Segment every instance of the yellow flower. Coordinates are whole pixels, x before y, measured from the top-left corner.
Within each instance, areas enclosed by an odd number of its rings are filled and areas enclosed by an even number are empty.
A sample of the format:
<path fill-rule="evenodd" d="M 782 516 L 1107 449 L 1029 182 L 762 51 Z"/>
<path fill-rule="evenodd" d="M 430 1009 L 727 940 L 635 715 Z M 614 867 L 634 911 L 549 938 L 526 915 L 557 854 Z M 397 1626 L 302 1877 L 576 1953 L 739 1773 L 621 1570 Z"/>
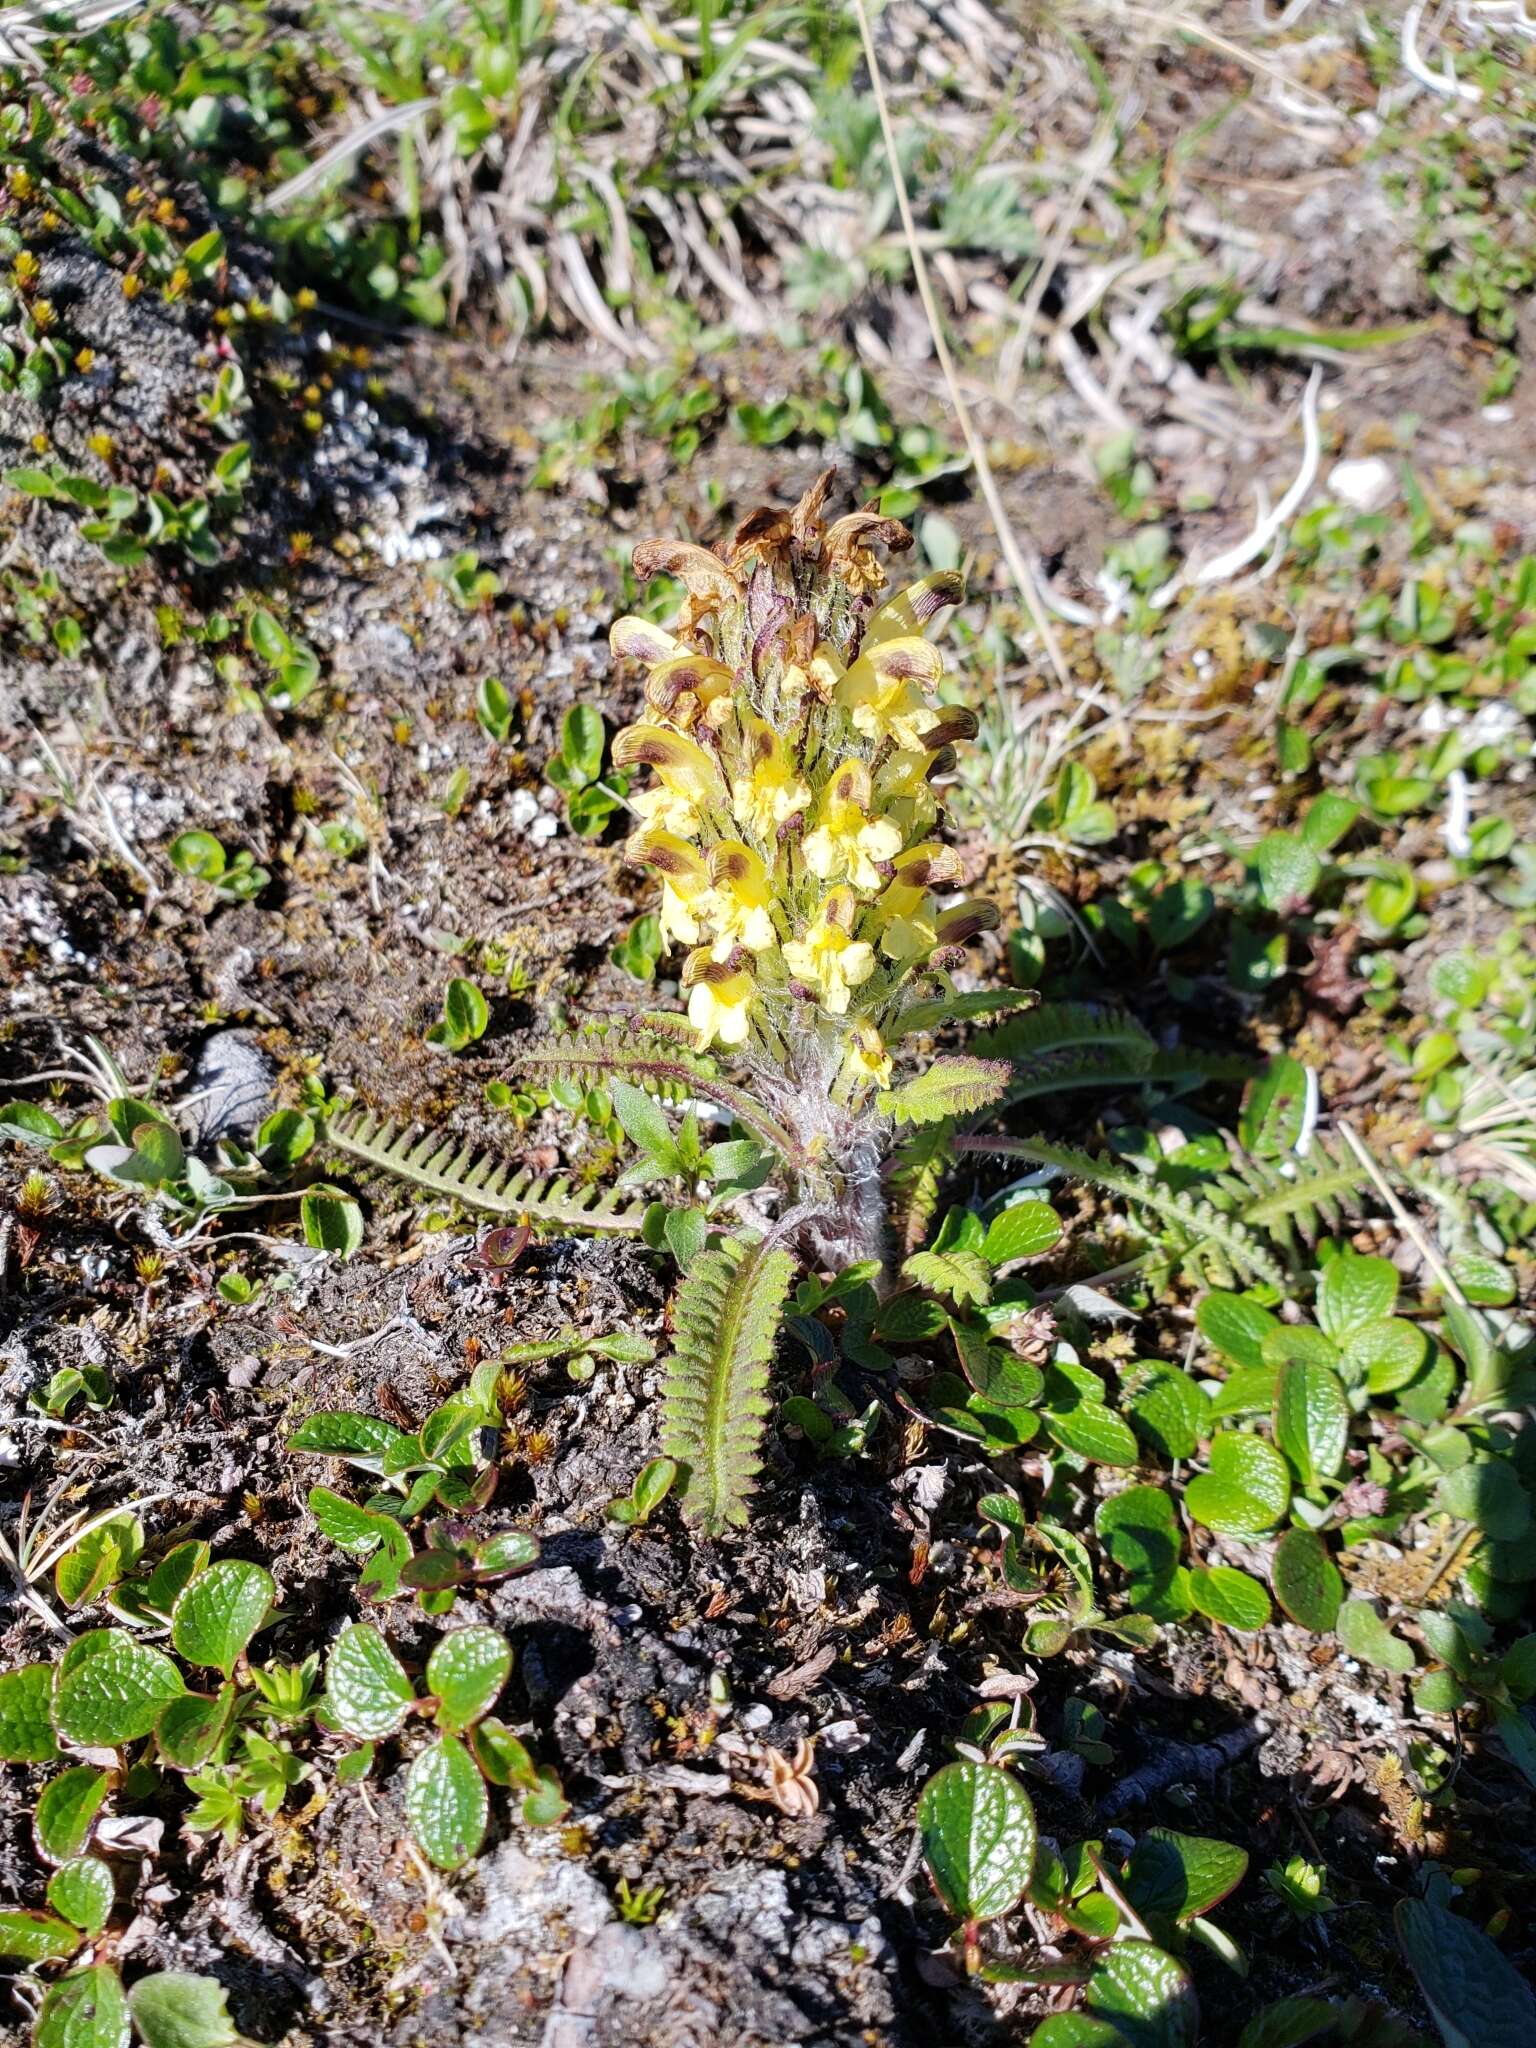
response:
<path fill-rule="evenodd" d="M 844 761 L 824 791 L 816 829 L 805 838 L 803 849 L 808 868 L 822 881 L 836 881 L 846 878 L 856 888 L 867 892 L 879 889 L 883 878 L 876 863 L 890 862 L 901 849 L 903 835 L 900 827 L 889 819 L 869 817 L 872 798 L 869 770 L 862 761 Z"/>
<path fill-rule="evenodd" d="M 836 687 L 836 702 L 849 713 L 854 728 L 874 742 L 892 739 L 901 749 L 922 749 L 929 718 L 929 695 L 944 671 L 939 652 L 921 637 L 903 636 L 867 648 L 851 666 Z"/>
<path fill-rule="evenodd" d="M 798 702 L 809 690 L 820 702 L 830 702 L 844 673 L 843 663 L 834 649 L 824 642 L 816 643 L 809 657 L 803 660 L 792 660 L 785 668 L 780 686 L 783 693 L 793 702 Z"/>
<path fill-rule="evenodd" d="M 755 954 L 776 944 L 776 933 L 770 912 L 771 892 L 768 874 L 762 859 L 741 841 L 723 841 L 710 854 L 708 873 L 714 887 L 713 915 L 720 935 L 721 948 L 737 942 Z"/>
<path fill-rule="evenodd" d="M 892 1072 L 892 1060 L 878 1031 L 868 1021 L 860 1021 L 852 1028 L 844 1063 L 844 1074 L 852 1090 L 860 1094 L 871 1085 L 881 1088 L 888 1087 Z"/>
<path fill-rule="evenodd" d="M 682 982 L 690 990 L 687 1016 L 697 1035 L 696 1046 L 701 1053 L 716 1041 L 728 1047 L 744 1043 L 750 1031 L 750 1008 L 756 989 L 750 972 L 727 961 L 715 961 L 706 951 L 692 954 L 685 965 Z"/>
<path fill-rule="evenodd" d="M 655 770 L 659 785 L 631 799 L 632 809 L 646 824 L 685 839 L 697 837 L 702 825 L 702 812 L 724 796 L 714 759 L 692 740 L 653 725 L 639 724 L 621 730 L 613 743 L 612 758 L 616 768 L 648 766 Z"/>
<path fill-rule="evenodd" d="M 750 711 L 742 713 L 744 773 L 734 777 L 731 788 L 733 812 L 738 823 L 767 845 L 773 843 L 779 826 L 809 805 L 810 793 L 805 783 L 796 775 L 786 747 L 765 720 Z"/>
<path fill-rule="evenodd" d="M 868 980 L 876 967 L 873 949 L 866 941 L 852 939 L 851 932 L 860 910 L 852 891 L 840 887 L 827 893 L 817 916 L 801 940 L 787 942 L 783 949 L 785 962 L 792 976 L 816 990 L 825 1009 L 836 1015 L 846 1014 L 852 989 Z"/>
<path fill-rule="evenodd" d="M 918 634 L 922 627 L 941 610 L 960 602 L 964 592 L 963 580 L 957 571 L 939 571 L 922 579 L 880 605 L 869 617 L 861 644 L 862 652 L 901 636 Z"/>
<path fill-rule="evenodd" d="M 658 920 L 664 937 L 688 946 L 697 945 L 702 935 L 699 916 L 709 912 L 711 905 L 710 873 L 701 857 L 680 837 L 663 830 L 651 830 L 635 835 L 628 847 L 631 858 L 650 867 L 661 879 L 663 888 Z"/>
<path fill-rule="evenodd" d="M 710 657 L 681 653 L 656 664 L 650 672 L 645 687 L 646 702 L 653 713 L 681 731 L 691 728 L 702 716 L 706 724 L 716 728 L 729 708 L 734 673 L 724 664 Z"/>
<path fill-rule="evenodd" d="M 935 842 L 924 842 L 905 851 L 895 863 L 895 875 L 877 901 L 876 909 L 881 921 L 880 951 L 891 959 L 905 965 L 926 961 L 938 942 L 938 912 L 928 892 L 931 884 L 959 879 L 960 863 L 954 851 Z"/>

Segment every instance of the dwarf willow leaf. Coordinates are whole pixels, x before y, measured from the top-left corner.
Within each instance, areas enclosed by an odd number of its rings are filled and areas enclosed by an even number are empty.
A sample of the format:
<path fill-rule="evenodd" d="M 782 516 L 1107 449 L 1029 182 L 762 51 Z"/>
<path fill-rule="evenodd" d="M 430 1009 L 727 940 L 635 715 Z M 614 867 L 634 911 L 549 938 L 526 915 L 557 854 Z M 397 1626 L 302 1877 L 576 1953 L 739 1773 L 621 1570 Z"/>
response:
<path fill-rule="evenodd" d="M 1352 1331 L 1344 1341 L 1341 1354 L 1341 1372 L 1349 1385 L 1358 1385 L 1362 1379 L 1371 1394 L 1380 1395 L 1397 1391 L 1416 1379 L 1431 1357 L 1434 1343 L 1426 1331 L 1405 1319 L 1393 1317 L 1367 1324 Z"/>
<path fill-rule="evenodd" d="M 1020 1201 L 997 1215 L 989 1226 L 981 1253 L 991 1266 L 996 1267 L 1042 1255 L 1059 1241 L 1063 1227 L 1060 1219 L 1047 1202 L 1039 1200 Z"/>
<path fill-rule="evenodd" d="M 428 1858 L 440 1868 L 457 1870 L 479 1850 L 488 1824 L 489 1802 L 485 1780 L 474 1758 L 455 1735 L 445 1734 L 414 1759 L 407 1778 L 404 1807 L 413 1834 Z"/>
<path fill-rule="evenodd" d="M 391 1529 L 399 1526 L 388 1516 L 360 1505 L 328 1488 L 318 1486 L 311 1489 L 307 1497 L 307 1504 L 322 1533 L 350 1555 L 367 1556 L 385 1540 Z"/>
<path fill-rule="evenodd" d="M 1122 2031 L 1141 2048 L 1193 2048 L 1198 2028 L 1198 2007 L 1190 1975 L 1174 1958 L 1148 1941 L 1130 1939 L 1113 1944 L 1095 1968 L 1084 1992 L 1084 2004 L 1088 2011 L 1133 2023 Z"/>
<path fill-rule="evenodd" d="M 363 1242 L 363 1218 L 359 1204 L 343 1190 L 317 1183 L 304 1192 L 300 1207 L 301 1225 L 306 1244 L 314 1249 L 335 1253 L 344 1259 L 349 1258 Z"/>
<path fill-rule="evenodd" d="M 1465 1919 L 1426 1899 L 1402 1900 L 1393 1911 L 1398 1940 L 1448 2048 L 1526 2048 L 1536 2036 L 1536 1996 L 1493 1941 Z"/>
<path fill-rule="evenodd" d="M 1194 1606 L 1209 1619 L 1242 1632 L 1254 1632 L 1266 1626 L 1272 1616 L 1269 1597 L 1262 1585 L 1248 1574 L 1229 1567 L 1219 1566 L 1210 1567 L 1198 1566 L 1189 1572 L 1189 1590 Z"/>
<path fill-rule="evenodd" d="M 392 1455 L 407 1454 L 416 1440 L 383 1419 L 352 1411 L 320 1411 L 308 1417 L 288 1439 L 288 1449 L 343 1457 L 365 1469 L 379 1470 Z"/>
<path fill-rule="evenodd" d="M 130 2037 L 129 2009 L 117 1971 L 107 1964 L 97 1964 L 71 1973 L 49 1989 L 39 2010 L 32 2038 L 33 2048 L 128 2048 Z"/>
<path fill-rule="evenodd" d="M 343 1729 L 360 1739 L 376 1739 L 393 1733 L 401 1724 L 415 1697 L 413 1683 L 377 1628 L 369 1624 L 347 1624 L 339 1633 L 329 1655 L 326 1677 L 326 1700 L 332 1716 Z"/>
<path fill-rule="evenodd" d="M 228 1680 L 240 1655 L 263 1624 L 276 1596 L 274 1579 L 263 1567 L 246 1561 L 230 1560 L 213 1564 L 184 1590 L 176 1600 L 172 1616 L 172 1643 L 179 1654 L 189 1663 L 216 1668 Z"/>
<path fill-rule="evenodd" d="M 51 1719 L 54 1667 L 40 1661 L 0 1675 L 0 1761 L 24 1763 L 46 1762 L 60 1754 Z"/>
<path fill-rule="evenodd" d="M 1512 1541 L 1524 1536 L 1531 1523 L 1531 1504 L 1514 1466 L 1503 1458 L 1485 1458 L 1470 1461 L 1443 1475 L 1437 1484 L 1438 1502 L 1445 1512 L 1474 1524 L 1484 1535 L 1499 1541 Z"/>
<path fill-rule="evenodd" d="M 174 1971 L 157 1973 L 140 1979 L 127 1994 L 133 2022 L 146 2048 L 237 2048 L 242 2039 L 231 2021 L 223 1987 L 210 1977 Z"/>
<path fill-rule="evenodd" d="M 118 1747 L 140 1739 L 152 1731 L 165 1705 L 186 1691 L 181 1674 L 169 1657 L 120 1630 L 99 1630 L 78 1638 L 59 1665 L 54 1696 L 54 1719 L 59 1736 L 83 1747 Z"/>
<path fill-rule="evenodd" d="M 1319 1634 L 1335 1628 L 1343 1593 L 1343 1581 L 1320 1536 L 1316 1532 L 1295 1527 L 1285 1532 L 1276 1544 L 1271 1562 L 1271 1585 L 1282 1608 L 1293 1621 Z"/>
<path fill-rule="evenodd" d="M 1197 1328 L 1212 1347 L 1239 1366 L 1257 1367 L 1263 1363 L 1266 1339 L 1281 1327 L 1277 1318 L 1268 1310 L 1244 1296 L 1228 1292 L 1212 1291 L 1202 1299 L 1196 1311 Z"/>
<path fill-rule="evenodd" d="M 34 1812 L 34 1832 L 40 1854 L 49 1862 L 62 1863 L 78 1855 L 88 1839 L 107 1790 L 107 1772 L 90 1765 L 78 1765 L 61 1772 L 44 1787 Z"/>
<path fill-rule="evenodd" d="M 77 1927 L 54 1915 L 28 1909 L 0 1909 L 0 1955 L 35 1962 L 63 1959 L 74 1955 L 81 1945 L 81 1935 Z"/>
<path fill-rule="evenodd" d="M 1371 1602 L 1363 1598 L 1354 1598 L 1345 1602 L 1338 1612 L 1335 1628 L 1339 1642 L 1348 1653 L 1367 1663 L 1392 1673 L 1405 1673 L 1413 1669 L 1416 1661 L 1413 1649 L 1390 1631 Z"/>
<path fill-rule="evenodd" d="M 1033 1804 L 1009 1772 L 996 1765 L 963 1761 L 946 1766 L 927 1781 L 919 1800 L 918 1823 L 925 1863 L 941 1900 L 956 1917 L 968 1922 L 996 1918 L 1012 1910 L 1024 1893 L 1032 1874 L 1037 1836 Z"/>
<path fill-rule="evenodd" d="M 189 1771 L 197 1769 L 211 1757 L 230 1722 L 237 1701 L 233 1686 L 225 1685 L 215 1697 L 190 1693 L 167 1704 L 156 1723 L 156 1742 L 162 1759 L 174 1769 Z"/>
<path fill-rule="evenodd" d="M 454 1631 L 441 1638 L 429 1657 L 425 1675 L 427 1690 L 438 1699 L 437 1725 L 450 1734 L 464 1729 L 487 1714 L 507 1682 L 512 1666 L 512 1651 L 505 1638 L 492 1628 L 476 1625 Z"/>
<path fill-rule="evenodd" d="M 1342 1344 L 1353 1331 L 1392 1316 L 1399 1288 L 1399 1276 L 1391 1260 L 1344 1251 L 1335 1256 L 1323 1269 L 1317 1288 L 1317 1315 L 1322 1329 L 1335 1341 Z"/>
<path fill-rule="evenodd" d="M 1066 1407 L 1046 1407 L 1045 1421 L 1048 1431 L 1064 1448 L 1092 1462 L 1109 1466 L 1130 1467 L 1137 1463 L 1140 1455 L 1135 1435 L 1129 1425 L 1103 1402 L 1085 1398 Z"/>
<path fill-rule="evenodd" d="M 1141 1361 L 1129 1368 L 1128 1379 L 1130 1390 L 1123 1404 L 1135 1433 L 1162 1457 L 1170 1461 L 1192 1458 L 1209 1429 L 1210 1400 L 1191 1375 L 1161 1361 Z"/>
<path fill-rule="evenodd" d="M 1343 1461 L 1349 1435 L 1350 1409 L 1338 1377 L 1326 1365 L 1290 1358 L 1279 1368 L 1274 1415 L 1275 1441 L 1290 1461 L 1305 1492 L 1313 1492 L 1321 1480 L 1334 1477 Z"/>
<path fill-rule="evenodd" d="M 1140 1838 L 1126 1868 L 1122 1887 L 1136 1910 L 1184 1921 L 1210 1911 L 1235 1889 L 1247 1871 L 1249 1859 L 1245 1850 L 1218 1839 L 1187 1835 L 1156 1826 Z"/>
<path fill-rule="evenodd" d="M 52 1874 L 46 1894 L 49 1905 L 88 1938 L 93 1938 L 105 1925 L 115 1902 L 115 1887 L 110 1867 L 97 1857 L 84 1856 L 70 1860 Z"/>
<path fill-rule="evenodd" d="M 1051 2015 L 1040 2024 L 1029 2037 L 1030 2048 L 1127 2048 L 1127 2037 L 1119 2028 L 1086 2012 L 1075 2011 Z"/>
<path fill-rule="evenodd" d="M 1212 1438 L 1208 1471 L 1197 1475 L 1185 1489 L 1185 1503 L 1191 1516 L 1206 1526 L 1226 1534 L 1249 1535 L 1264 1533 L 1279 1522 L 1290 1502 L 1290 1481 L 1285 1459 L 1275 1447 L 1259 1437 L 1228 1430 Z"/>

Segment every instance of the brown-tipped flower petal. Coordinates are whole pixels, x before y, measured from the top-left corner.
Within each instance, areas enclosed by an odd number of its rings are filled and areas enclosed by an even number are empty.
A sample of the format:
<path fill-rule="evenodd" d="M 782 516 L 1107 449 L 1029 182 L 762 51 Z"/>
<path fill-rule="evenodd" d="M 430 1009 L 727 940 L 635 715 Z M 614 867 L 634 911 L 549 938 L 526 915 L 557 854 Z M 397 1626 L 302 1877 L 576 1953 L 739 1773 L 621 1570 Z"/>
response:
<path fill-rule="evenodd" d="M 945 912 L 937 922 L 937 939 L 940 947 L 963 946 L 982 932 L 997 928 L 1001 920 L 996 904 L 978 899 L 971 899 Z"/>
<path fill-rule="evenodd" d="M 726 605 L 739 602 L 743 595 L 741 586 L 719 557 L 698 545 L 677 540 L 654 540 L 638 544 L 633 551 L 633 567 L 636 577 L 643 581 L 659 574 L 670 574 L 682 581 L 692 597 L 712 605 Z"/>
<path fill-rule="evenodd" d="M 681 644 L 673 634 L 652 622 L 633 615 L 626 615 L 616 620 L 610 629 L 609 639 L 610 649 L 615 657 L 634 659 L 649 667 L 668 660 L 684 652 Z"/>

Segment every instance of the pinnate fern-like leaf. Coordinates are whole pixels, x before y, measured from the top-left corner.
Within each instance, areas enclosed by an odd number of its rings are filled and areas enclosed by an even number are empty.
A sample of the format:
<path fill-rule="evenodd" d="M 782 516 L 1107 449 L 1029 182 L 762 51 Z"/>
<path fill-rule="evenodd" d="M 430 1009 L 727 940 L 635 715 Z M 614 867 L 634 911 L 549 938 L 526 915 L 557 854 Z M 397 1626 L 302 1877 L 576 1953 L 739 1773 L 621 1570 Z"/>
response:
<path fill-rule="evenodd" d="M 1241 1080 L 1253 1071 L 1253 1062 L 1237 1056 L 1204 1053 L 1184 1048 L 1162 1051 L 1142 1025 L 1126 1010 L 1083 1002 L 1063 1002 L 1046 1005 L 974 1040 L 974 1050 L 985 1056 L 1006 1058 L 1014 1070 L 1005 1099 L 1006 1105 L 1083 1088 L 1120 1086 L 1157 1081 L 1172 1083 L 1194 1079 Z"/>
<path fill-rule="evenodd" d="M 747 1521 L 747 1500 L 754 1488 L 769 1409 L 768 1376 L 785 1300 L 795 1269 L 791 1254 L 758 1240 L 735 1236 L 694 1258 L 680 1286 L 674 1306 L 675 1351 L 667 1363 L 663 1391 L 662 1450 L 683 1468 L 682 1504 L 685 1515 L 711 1537 Z"/>
<path fill-rule="evenodd" d="M 662 1095 L 695 1094 L 705 1097 L 730 1114 L 763 1143 L 786 1158 L 796 1159 L 799 1149 L 792 1137 L 744 1088 L 719 1076 L 715 1062 L 661 1027 L 670 1021 L 666 1013 L 653 1013 L 635 1027 L 602 1024 L 584 1028 L 521 1052 L 518 1065 L 530 1079 L 571 1081 L 585 1087 L 619 1078 Z"/>
<path fill-rule="evenodd" d="M 540 1177 L 470 1143 L 413 1125 L 399 1126 L 357 1105 L 349 1105 L 327 1120 L 323 1139 L 329 1147 L 362 1164 L 437 1197 L 456 1201 L 469 1210 L 522 1222 L 602 1233 L 639 1233 L 647 1206 L 644 1198 L 572 1184 L 566 1175 Z"/>
<path fill-rule="evenodd" d="M 977 1058 L 970 1055 L 957 1055 L 936 1060 L 926 1071 L 879 1097 L 879 1107 L 897 1123 L 924 1124 L 951 1117 L 973 1114 L 1000 1099 L 1008 1085 L 1009 1069 L 1005 1062 Z"/>

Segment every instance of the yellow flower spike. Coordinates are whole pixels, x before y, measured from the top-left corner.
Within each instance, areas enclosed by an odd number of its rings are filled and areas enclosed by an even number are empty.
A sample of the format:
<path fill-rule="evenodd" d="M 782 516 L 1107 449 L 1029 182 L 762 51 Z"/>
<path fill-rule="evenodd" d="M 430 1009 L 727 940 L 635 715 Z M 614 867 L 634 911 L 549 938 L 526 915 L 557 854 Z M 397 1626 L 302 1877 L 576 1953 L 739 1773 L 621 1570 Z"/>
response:
<path fill-rule="evenodd" d="M 696 742 L 655 725 L 639 724 L 623 729 L 614 740 L 611 759 L 617 768 L 648 766 L 655 770 L 659 785 L 631 799 L 631 808 L 647 824 L 690 840 L 702 829 L 702 811 L 720 802 L 723 792 L 716 763 Z"/>
<path fill-rule="evenodd" d="M 771 890 L 768 873 L 761 858 L 741 841 L 722 841 L 710 854 L 708 873 L 714 888 L 713 916 L 720 934 L 719 946 L 738 943 L 755 954 L 775 945 L 777 936 L 770 912 Z"/>
<path fill-rule="evenodd" d="M 910 848 L 896 860 L 894 877 L 877 900 L 876 912 L 881 921 L 880 952 L 903 966 L 925 962 L 938 943 L 938 911 L 929 894 L 930 886 L 956 881 L 962 869 L 954 850 L 932 840 Z"/>
<path fill-rule="evenodd" d="M 684 967 L 682 985 L 689 990 L 687 1017 L 696 1034 L 696 1049 L 703 1052 L 716 1042 L 729 1047 L 742 1045 L 749 1036 L 751 1006 L 757 991 L 751 973 L 731 960 L 717 962 L 708 952 L 691 953 Z"/>
<path fill-rule="evenodd" d="M 787 819 L 809 807 L 810 790 L 796 774 L 784 743 L 764 719 L 747 710 L 742 715 L 742 756 L 746 772 L 735 777 L 731 784 L 732 806 L 737 823 L 771 846 L 779 828 Z"/>
<path fill-rule="evenodd" d="M 867 981 L 876 969 L 873 948 L 866 942 L 850 936 L 860 910 L 851 889 L 836 888 L 827 893 L 818 914 L 801 939 L 787 942 L 782 951 L 791 975 L 817 992 L 823 1008 L 835 1015 L 846 1015 L 852 990 Z"/>
<path fill-rule="evenodd" d="M 843 1076 L 853 1094 L 861 1094 L 870 1087 L 888 1088 L 892 1074 L 893 1062 L 878 1031 L 871 1023 L 861 1020 L 852 1026 L 843 1068 Z"/>
<path fill-rule="evenodd" d="M 866 623 L 862 645 L 865 651 L 896 637 L 917 634 L 939 612 L 960 602 L 964 594 L 964 580 L 957 571 L 940 571 L 926 577 L 889 599 L 872 613 Z"/>
<path fill-rule="evenodd" d="M 713 910 L 710 873 L 702 857 L 682 838 L 664 830 L 651 830 L 634 835 L 626 848 L 630 858 L 649 867 L 662 881 L 662 897 L 658 917 L 663 936 L 685 945 L 697 945 L 702 935 L 699 917 Z"/>
<path fill-rule="evenodd" d="M 861 760 L 844 761 L 823 791 L 816 827 L 803 842 L 803 854 L 810 871 L 823 881 L 847 880 L 857 889 L 868 893 L 879 889 L 884 879 L 877 864 L 890 862 L 901 849 L 904 833 L 890 818 L 871 818 L 872 793 L 869 769 Z"/>
<path fill-rule="evenodd" d="M 650 668 L 683 654 L 687 651 L 673 634 L 660 626 L 634 615 L 626 615 L 614 621 L 609 634 L 610 649 L 616 659 L 631 658 Z"/>
<path fill-rule="evenodd" d="M 892 739 L 903 749 L 918 749 L 930 744 L 924 736 L 932 718 L 929 696 L 943 674 L 942 656 L 925 639 L 903 636 L 862 652 L 837 685 L 835 701 L 847 711 L 856 730 L 874 742 Z"/>
<path fill-rule="evenodd" d="M 728 708 L 733 679 L 732 671 L 722 663 L 705 656 L 678 654 L 653 666 L 645 686 L 646 702 L 653 714 L 680 730 L 688 730 L 703 716 L 707 724 L 715 725 L 717 721 L 709 716 L 716 706 Z"/>

